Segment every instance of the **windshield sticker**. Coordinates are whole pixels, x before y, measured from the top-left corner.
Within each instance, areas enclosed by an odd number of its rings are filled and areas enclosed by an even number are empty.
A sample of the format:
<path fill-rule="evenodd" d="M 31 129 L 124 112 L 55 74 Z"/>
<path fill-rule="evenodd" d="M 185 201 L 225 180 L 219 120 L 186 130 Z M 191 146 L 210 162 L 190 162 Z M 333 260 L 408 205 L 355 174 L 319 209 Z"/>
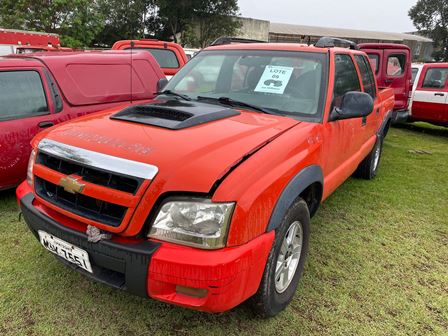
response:
<path fill-rule="evenodd" d="M 286 87 L 291 77 L 294 68 L 290 67 L 278 66 L 267 65 L 254 91 L 259 92 L 279 94 L 283 94 Z"/>

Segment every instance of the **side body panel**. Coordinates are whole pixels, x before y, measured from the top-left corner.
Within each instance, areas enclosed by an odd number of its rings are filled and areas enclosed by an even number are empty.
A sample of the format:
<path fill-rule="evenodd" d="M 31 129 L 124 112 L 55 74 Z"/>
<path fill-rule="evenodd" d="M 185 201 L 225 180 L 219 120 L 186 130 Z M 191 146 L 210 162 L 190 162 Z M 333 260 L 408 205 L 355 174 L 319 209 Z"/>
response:
<path fill-rule="evenodd" d="M 412 121 L 425 121 L 443 125 L 448 124 L 448 82 L 446 78 L 442 78 L 432 85 L 431 81 L 431 77 L 435 75 L 448 73 L 448 63 L 443 63 L 439 64 L 428 64 L 424 65 L 413 96 L 412 115 Z"/>

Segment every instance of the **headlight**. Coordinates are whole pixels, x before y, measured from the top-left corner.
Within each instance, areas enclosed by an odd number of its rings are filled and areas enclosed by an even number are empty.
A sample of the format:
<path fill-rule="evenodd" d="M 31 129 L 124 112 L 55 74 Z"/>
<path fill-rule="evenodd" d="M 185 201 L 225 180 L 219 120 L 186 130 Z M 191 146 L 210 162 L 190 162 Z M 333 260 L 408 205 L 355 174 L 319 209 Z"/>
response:
<path fill-rule="evenodd" d="M 225 246 L 227 233 L 230 220 L 234 207 L 234 203 L 214 203 L 209 200 L 197 200 L 193 201 L 171 201 L 164 204 L 161 208 L 152 226 L 148 236 L 156 239 L 178 243 L 206 249 L 213 249 L 220 248 Z"/>
<path fill-rule="evenodd" d="M 32 188 L 34 179 L 33 176 L 33 168 L 36 156 L 36 151 L 33 149 L 30 155 L 27 171 L 27 181 L 28 183 Z"/>

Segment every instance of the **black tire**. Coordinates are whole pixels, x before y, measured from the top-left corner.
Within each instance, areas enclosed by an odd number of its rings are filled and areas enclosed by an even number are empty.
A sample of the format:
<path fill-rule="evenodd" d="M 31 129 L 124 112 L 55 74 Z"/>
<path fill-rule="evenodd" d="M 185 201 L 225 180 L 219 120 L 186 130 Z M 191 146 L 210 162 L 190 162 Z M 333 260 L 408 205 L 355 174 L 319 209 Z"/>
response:
<path fill-rule="evenodd" d="M 267 261 L 259 289 L 256 294 L 252 297 L 250 302 L 253 309 L 262 316 L 266 318 L 274 316 L 283 310 L 292 300 L 296 291 L 298 283 L 303 272 L 304 264 L 308 250 L 310 223 L 310 216 L 308 207 L 304 199 L 298 198 L 288 210 L 280 225 L 275 231 L 275 239 Z M 279 293 L 276 288 L 275 273 L 277 261 L 279 256 L 283 241 L 290 227 L 298 221 L 302 229 L 302 247 L 297 267 L 291 281 L 283 291 Z"/>
<path fill-rule="evenodd" d="M 358 178 L 369 180 L 374 178 L 377 174 L 378 169 L 380 165 L 382 150 L 383 142 L 382 137 L 378 136 L 374 146 L 371 152 L 364 159 L 359 165 L 357 169 L 353 175 Z"/>

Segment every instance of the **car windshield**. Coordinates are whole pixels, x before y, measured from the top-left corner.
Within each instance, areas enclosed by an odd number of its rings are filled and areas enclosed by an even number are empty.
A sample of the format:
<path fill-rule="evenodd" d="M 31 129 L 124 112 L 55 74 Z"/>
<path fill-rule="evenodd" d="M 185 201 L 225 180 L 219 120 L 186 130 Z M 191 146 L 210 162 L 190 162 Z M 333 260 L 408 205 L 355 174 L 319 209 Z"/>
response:
<path fill-rule="evenodd" d="M 271 113 L 291 116 L 310 121 L 321 120 L 327 81 L 327 53 L 280 51 L 248 50 L 215 50 L 200 52 L 192 59 L 170 80 L 165 89 L 173 92 L 180 93 L 192 99 L 200 99 L 211 98 L 210 101 L 220 98 L 218 102 L 241 102 L 241 106 L 249 104 Z"/>

